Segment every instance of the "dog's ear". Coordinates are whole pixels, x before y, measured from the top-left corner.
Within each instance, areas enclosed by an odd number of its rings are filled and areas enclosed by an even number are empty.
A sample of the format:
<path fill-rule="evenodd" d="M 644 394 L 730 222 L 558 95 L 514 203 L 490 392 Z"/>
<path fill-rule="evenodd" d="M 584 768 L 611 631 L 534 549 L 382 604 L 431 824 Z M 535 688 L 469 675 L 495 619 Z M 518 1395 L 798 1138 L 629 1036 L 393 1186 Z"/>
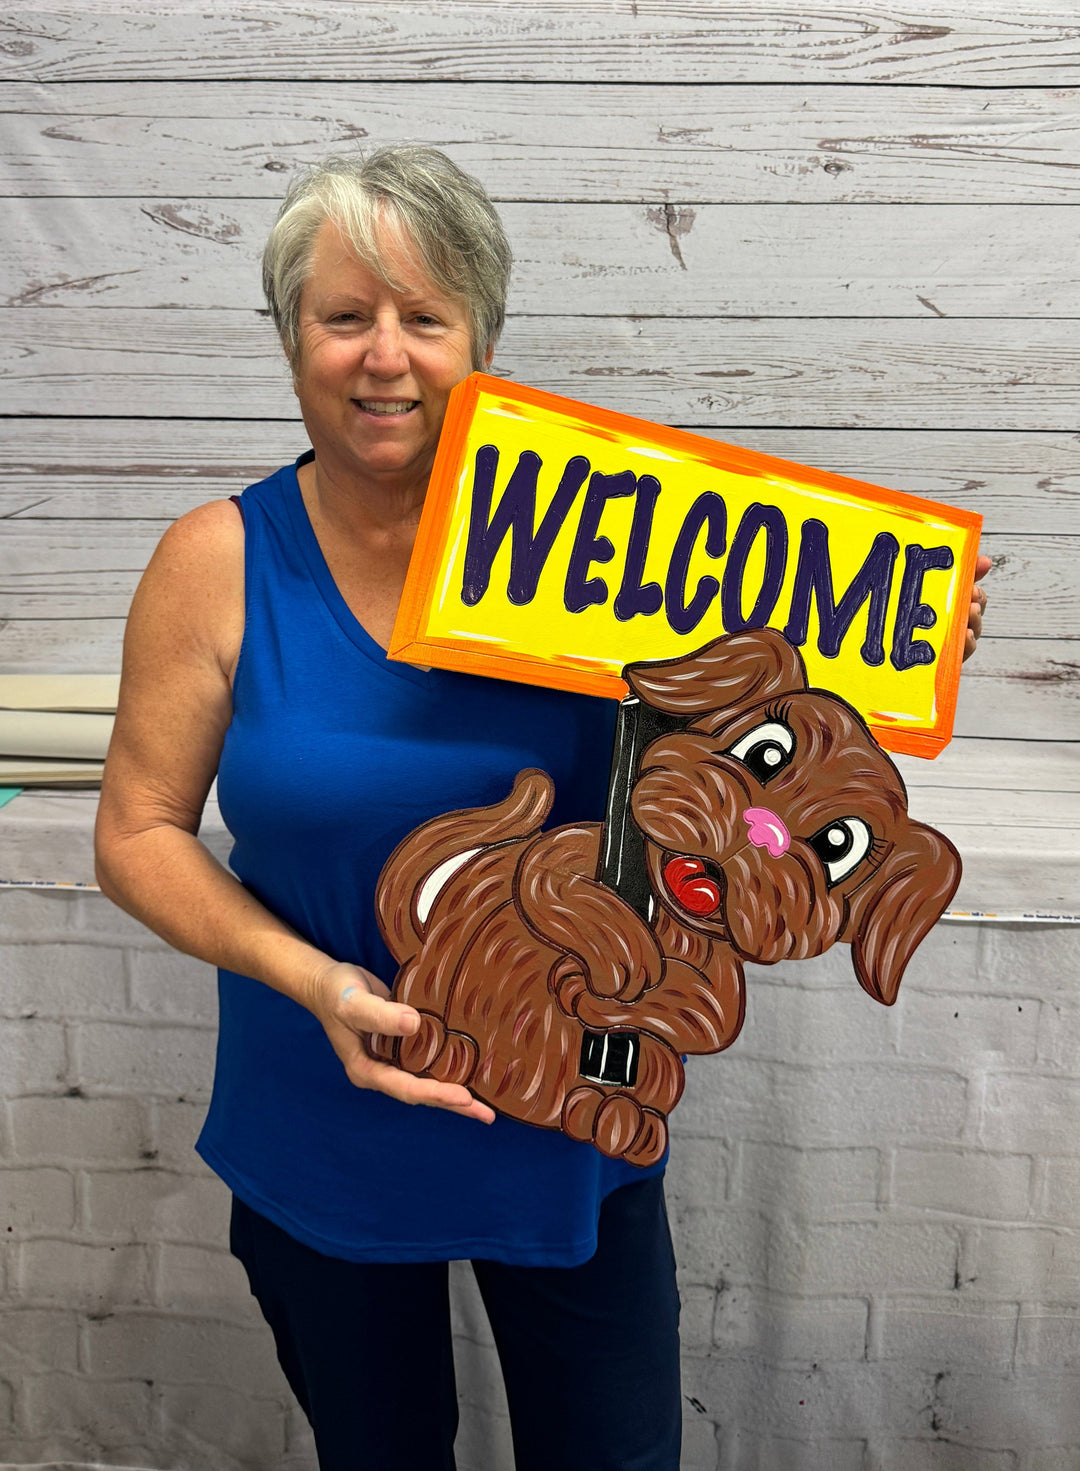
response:
<path fill-rule="evenodd" d="M 626 666 L 623 674 L 633 693 L 648 705 L 675 715 L 690 715 L 767 698 L 778 693 L 806 690 L 807 680 L 801 655 L 776 629 L 762 628 L 739 632 L 716 639 L 691 655 L 660 661 L 644 661 Z"/>
<path fill-rule="evenodd" d="M 853 964 L 860 984 L 871 996 L 889 1006 L 895 1001 L 904 971 L 914 952 L 947 907 L 961 878 L 961 859 L 953 846 L 940 832 L 913 821 L 904 840 L 895 845 L 864 892 L 853 896 L 849 926 Z"/>

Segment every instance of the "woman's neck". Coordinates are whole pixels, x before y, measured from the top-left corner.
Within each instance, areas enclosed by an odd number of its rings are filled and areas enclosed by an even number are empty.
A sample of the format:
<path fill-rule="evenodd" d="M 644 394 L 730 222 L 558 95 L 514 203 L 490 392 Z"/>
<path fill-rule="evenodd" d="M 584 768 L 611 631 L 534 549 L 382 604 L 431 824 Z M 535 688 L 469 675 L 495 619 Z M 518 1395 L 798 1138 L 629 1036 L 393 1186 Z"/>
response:
<path fill-rule="evenodd" d="M 427 486 L 427 478 L 367 477 L 362 481 L 346 475 L 316 458 L 299 467 L 297 474 L 302 495 L 312 523 L 336 539 L 371 543 L 399 541 L 403 536 L 411 540 L 418 524 Z"/>

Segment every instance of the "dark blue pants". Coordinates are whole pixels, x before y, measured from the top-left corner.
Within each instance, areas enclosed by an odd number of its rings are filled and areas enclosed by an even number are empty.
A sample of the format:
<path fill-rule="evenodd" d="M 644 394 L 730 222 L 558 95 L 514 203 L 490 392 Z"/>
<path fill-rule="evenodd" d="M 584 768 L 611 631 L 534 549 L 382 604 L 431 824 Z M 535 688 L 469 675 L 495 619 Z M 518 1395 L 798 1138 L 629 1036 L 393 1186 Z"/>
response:
<path fill-rule="evenodd" d="M 518 1471 L 674 1471 L 678 1469 L 681 1419 L 677 1292 L 661 1177 L 622 1186 L 602 1205 L 597 1252 L 588 1262 L 573 1268 L 515 1267 L 484 1260 L 472 1263 L 503 1365 Z M 321 1471 L 453 1471 L 457 1416 L 446 1264 L 357 1264 L 323 1256 L 293 1238 L 234 1198 L 230 1243 L 273 1332 L 284 1373 L 314 1429 Z"/>

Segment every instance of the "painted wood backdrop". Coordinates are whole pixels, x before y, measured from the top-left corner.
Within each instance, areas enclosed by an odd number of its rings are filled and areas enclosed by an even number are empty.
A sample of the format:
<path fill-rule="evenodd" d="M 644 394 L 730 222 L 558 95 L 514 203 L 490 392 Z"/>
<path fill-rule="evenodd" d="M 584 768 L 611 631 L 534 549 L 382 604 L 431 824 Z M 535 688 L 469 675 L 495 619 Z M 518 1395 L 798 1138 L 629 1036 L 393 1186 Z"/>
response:
<path fill-rule="evenodd" d="M 289 171 L 324 154 L 400 139 L 437 144 L 482 180 L 502 209 L 518 257 L 509 320 L 494 371 L 522 382 L 982 511 L 993 568 L 987 633 L 962 682 L 957 742 L 935 766 L 907 763 L 922 814 L 942 822 L 965 850 L 1005 854 L 974 900 L 1080 908 L 1074 824 L 1080 793 L 1080 432 L 1080 254 L 1080 19 L 1073 7 L 969 0 L 934 5 L 747 6 L 720 0 L 385 0 L 381 3 L 171 5 L 160 15 L 126 2 L 37 6 L 15 2 L 0 21 L 4 228 L 1 233 L 3 461 L 0 470 L 0 670 L 116 669 L 124 617 L 138 575 L 169 519 L 205 499 L 234 492 L 306 444 L 258 286 L 257 257 Z"/>

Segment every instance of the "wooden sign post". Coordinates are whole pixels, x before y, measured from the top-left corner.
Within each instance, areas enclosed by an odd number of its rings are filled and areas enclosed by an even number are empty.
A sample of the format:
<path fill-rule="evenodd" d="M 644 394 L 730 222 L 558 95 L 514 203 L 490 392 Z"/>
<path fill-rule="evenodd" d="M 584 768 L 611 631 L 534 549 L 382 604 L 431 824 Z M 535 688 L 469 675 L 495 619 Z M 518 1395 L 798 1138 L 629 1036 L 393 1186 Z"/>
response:
<path fill-rule="evenodd" d="M 932 758 L 950 739 L 981 520 L 975 513 L 825 473 L 476 373 L 453 391 L 389 653 L 392 658 L 619 698 L 627 693 L 621 670 L 632 662 L 676 657 L 726 633 L 767 625 L 781 631 L 803 656 L 811 684 L 841 695 L 863 715 L 882 747 Z"/>

